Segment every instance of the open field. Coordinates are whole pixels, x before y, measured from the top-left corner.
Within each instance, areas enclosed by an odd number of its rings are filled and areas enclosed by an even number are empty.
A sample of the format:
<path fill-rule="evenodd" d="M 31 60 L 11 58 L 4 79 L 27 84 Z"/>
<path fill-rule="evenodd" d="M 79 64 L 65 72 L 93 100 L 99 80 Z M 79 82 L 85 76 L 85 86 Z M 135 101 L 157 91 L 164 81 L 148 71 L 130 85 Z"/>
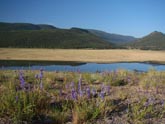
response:
<path fill-rule="evenodd" d="M 93 50 L 67 49 L 31 49 L 13 48 L 0 48 L 0 60 L 37 60 L 56 61 L 72 61 L 91 62 L 105 63 L 118 62 L 147 62 L 145 61 L 156 62 L 165 63 L 165 51 L 155 51 L 135 50 Z"/>
<path fill-rule="evenodd" d="M 44 72 L 43 70 L 33 71 L 34 70 L 14 71 L 7 70 L 5 71 L 0 71 L 0 102 L 1 100 L 0 109 L 1 107 L 0 116 L 0 123 L 3 124 L 165 124 L 165 90 L 164 92 L 165 85 L 165 72 L 159 72 L 152 70 L 148 72 L 144 73 L 140 73 L 132 71 L 118 70 L 113 72 L 91 73 L 69 72 Z"/>

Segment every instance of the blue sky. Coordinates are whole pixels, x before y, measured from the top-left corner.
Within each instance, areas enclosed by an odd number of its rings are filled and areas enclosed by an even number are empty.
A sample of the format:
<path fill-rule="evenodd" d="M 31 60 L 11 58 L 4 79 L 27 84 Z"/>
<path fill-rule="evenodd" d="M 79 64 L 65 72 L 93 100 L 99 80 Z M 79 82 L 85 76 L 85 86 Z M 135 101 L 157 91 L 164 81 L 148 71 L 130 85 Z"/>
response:
<path fill-rule="evenodd" d="M 165 33 L 165 0 L 0 0 L 0 22 L 25 22 L 39 24 L 43 23 L 47 24 L 51 24 L 57 27 L 64 28 L 78 27 L 82 28 L 97 29 L 112 33 L 127 35 L 131 35 L 137 37 L 141 37 L 146 35 L 156 30 Z"/>

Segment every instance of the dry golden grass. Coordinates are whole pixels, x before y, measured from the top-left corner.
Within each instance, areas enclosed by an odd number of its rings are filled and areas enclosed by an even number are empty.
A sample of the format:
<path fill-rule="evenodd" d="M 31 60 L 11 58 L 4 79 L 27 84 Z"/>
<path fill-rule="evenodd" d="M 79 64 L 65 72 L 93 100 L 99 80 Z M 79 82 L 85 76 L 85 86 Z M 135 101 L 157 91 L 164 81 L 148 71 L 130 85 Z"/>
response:
<path fill-rule="evenodd" d="M 116 62 L 139 62 L 150 61 L 164 63 L 165 61 L 165 51 L 154 51 L 136 50 L 118 50 L 120 49 L 112 50 L 87 50 L 83 49 L 83 50 L 72 49 L 66 50 L 68 49 L 33 49 L 15 48 L 0 48 L 0 60 L 38 60 L 57 61 L 72 61 L 91 62 Z"/>

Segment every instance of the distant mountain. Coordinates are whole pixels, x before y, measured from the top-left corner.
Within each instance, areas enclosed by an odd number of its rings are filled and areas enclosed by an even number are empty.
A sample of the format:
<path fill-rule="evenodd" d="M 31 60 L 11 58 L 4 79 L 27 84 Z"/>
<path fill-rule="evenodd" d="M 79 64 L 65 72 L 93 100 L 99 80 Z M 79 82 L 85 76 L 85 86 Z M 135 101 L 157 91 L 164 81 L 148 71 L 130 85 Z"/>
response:
<path fill-rule="evenodd" d="M 62 48 L 66 49 L 75 48 L 90 48 L 95 49 L 124 48 L 128 49 L 129 48 L 143 49 L 154 50 L 165 50 L 165 34 L 161 33 L 162 32 L 155 31 L 148 35 L 142 38 L 137 39 L 137 38 L 130 36 L 126 36 L 117 34 L 113 34 L 98 30 L 88 29 L 83 29 L 75 27 L 74 27 L 70 29 L 63 29 L 57 28 L 51 25 L 43 24 L 20 23 L 8 23 L 0 22 L 0 47 L 27 48 Z"/>
<path fill-rule="evenodd" d="M 53 29 L 57 29 L 57 28 L 51 25 L 43 24 L 40 24 L 36 26 L 39 26 L 40 30 L 46 30 Z"/>
<path fill-rule="evenodd" d="M 23 30 L 36 30 L 51 29 L 55 29 L 57 28 L 51 25 L 42 24 L 38 25 L 33 24 L 29 23 L 8 23 L 0 22 L 0 31 L 13 31 L 20 30 L 18 31 Z"/>
<path fill-rule="evenodd" d="M 88 29 L 88 31 L 97 36 L 101 38 L 106 41 L 116 44 L 119 44 L 117 45 L 122 44 L 132 42 L 138 39 L 136 38 L 131 36 L 127 36 L 116 34 L 108 33 L 103 31 L 91 29 Z"/>
<path fill-rule="evenodd" d="M 74 48 L 88 48 L 99 49 L 112 48 L 113 44 L 109 43 L 98 37 L 94 35 L 87 30 L 78 28 L 66 29 L 60 29 L 50 25 L 37 25 L 26 23 L 0 23 L 0 47 L 27 48 L 67 48 L 65 49 Z"/>
<path fill-rule="evenodd" d="M 130 48 L 146 49 L 153 50 L 165 50 L 165 34 L 162 33 L 157 31 L 155 31 L 146 36 L 137 40 L 137 41 L 132 43 L 128 43 L 126 46 Z"/>

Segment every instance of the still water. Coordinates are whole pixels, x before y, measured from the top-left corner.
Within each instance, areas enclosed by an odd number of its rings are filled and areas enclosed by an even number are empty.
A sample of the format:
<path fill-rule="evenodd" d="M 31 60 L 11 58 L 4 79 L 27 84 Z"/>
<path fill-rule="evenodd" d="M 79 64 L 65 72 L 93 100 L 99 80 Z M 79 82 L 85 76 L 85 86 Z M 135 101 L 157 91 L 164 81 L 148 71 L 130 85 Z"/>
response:
<path fill-rule="evenodd" d="M 104 64 L 92 63 L 86 63 L 68 62 L 47 62 L 25 61 L 0 61 L 0 70 L 30 70 L 28 69 L 34 70 L 38 70 L 42 68 L 46 71 L 75 71 L 88 72 L 105 71 L 111 71 L 119 69 L 133 70 L 140 71 L 147 71 L 150 69 L 154 69 L 160 71 L 165 71 L 165 65 L 161 64 L 142 63 L 126 63 L 128 62 L 120 63 L 108 63 Z"/>

